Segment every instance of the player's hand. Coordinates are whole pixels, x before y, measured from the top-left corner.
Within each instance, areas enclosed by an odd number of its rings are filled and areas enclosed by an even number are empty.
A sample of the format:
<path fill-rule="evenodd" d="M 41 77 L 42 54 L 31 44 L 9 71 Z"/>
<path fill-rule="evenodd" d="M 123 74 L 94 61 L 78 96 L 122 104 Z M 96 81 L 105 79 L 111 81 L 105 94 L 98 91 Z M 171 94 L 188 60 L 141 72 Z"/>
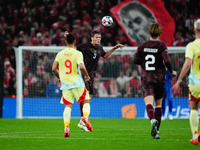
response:
<path fill-rule="evenodd" d="M 61 87 L 61 82 L 59 78 L 58 81 L 58 86 Z"/>
<path fill-rule="evenodd" d="M 172 90 L 178 90 L 180 87 L 181 80 L 179 80 L 173 85 Z"/>
<path fill-rule="evenodd" d="M 70 33 L 67 31 L 65 31 L 64 36 L 65 37 Z"/>
<path fill-rule="evenodd" d="M 173 76 L 177 76 L 177 72 L 175 71 L 173 71 L 172 74 Z"/>
<path fill-rule="evenodd" d="M 90 80 L 90 77 L 88 76 L 84 76 L 84 78 L 86 82 Z"/>
<path fill-rule="evenodd" d="M 114 48 L 114 49 L 123 48 L 125 46 L 121 44 L 117 44 Z"/>

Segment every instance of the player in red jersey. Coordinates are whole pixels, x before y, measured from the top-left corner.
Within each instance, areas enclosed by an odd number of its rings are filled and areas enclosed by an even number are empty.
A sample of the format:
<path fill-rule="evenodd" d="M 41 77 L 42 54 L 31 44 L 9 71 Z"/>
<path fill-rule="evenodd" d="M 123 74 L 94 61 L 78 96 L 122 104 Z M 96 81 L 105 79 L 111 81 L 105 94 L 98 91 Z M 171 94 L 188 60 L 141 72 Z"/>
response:
<path fill-rule="evenodd" d="M 151 121 L 151 134 L 154 139 L 160 139 L 159 130 L 161 119 L 162 112 L 161 107 L 162 98 L 164 93 L 165 77 L 165 68 L 167 68 L 170 73 L 175 76 L 178 74 L 176 72 L 172 70 L 170 59 L 167 52 L 167 48 L 166 45 L 159 40 L 159 36 L 161 35 L 162 31 L 162 27 L 160 24 L 156 23 L 150 26 L 150 31 L 149 29 L 150 36 L 150 40 L 145 42 L 139 46 L 137 50 L 134 55 L 134 63 L 140 65 L 141 67 L 141 74 L 142 90 L 148 116 Z M 153 105 L 153 101 L 155 98 L 155 109 L 154 111 Z"/>
<path fill-rule="evenodd" d="M 106 58 L 110 56 L 116 49 L 121 48 L 125 45 L 119 44 L 115 45 L 111 50 L 105 52 L 103 48 L 100 44 L 101 40 L 101 32 L 96 30 L 93 30 L 91 33 L 91 43 L 81 44 L 77 46 L 77 50 L 82 52 L 84 60 L 84 64 L 85 64 L 87 70 L 90 77 L 90 81 L 86 82 L 85 83 L 86 87 L 90 94 L 90 99 L 94 93 L 94 79 L 96 75 L 96 72 L 98 64 L 100 57 Z M 82 128 L 84 131 L 88 131 L 86 127 L 85 126 L 84 122 L 83 122 L 80 120 L 78 127 Z M 80 103 L 81 116 L 83 116 L 83 110 L 82 112 L 83 104 L 84 103 Z M 65 37 L 68 33 L 66 30 L 64 35 Z"/>

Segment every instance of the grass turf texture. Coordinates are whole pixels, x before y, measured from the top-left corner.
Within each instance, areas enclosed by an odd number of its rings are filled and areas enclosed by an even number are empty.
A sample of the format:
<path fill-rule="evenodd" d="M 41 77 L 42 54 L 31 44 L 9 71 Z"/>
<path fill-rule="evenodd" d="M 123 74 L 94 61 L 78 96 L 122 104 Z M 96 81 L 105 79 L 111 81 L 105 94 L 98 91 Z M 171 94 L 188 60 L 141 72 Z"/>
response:
<path fill-rule="evenodd" d="M 200 149 L 200 145 L 192 145 L 190 142 L 191 137 L 191 133 L 188 119 L 176 119 L 171 121 L 167 120 L 162 121 L 160 130 L 161 140 L 155 140 L 151 137 L 150 132 L 151 128 L 149 119 L 90 119 L 92 126 L 93 124 L 94 132 L 85 132 L 78 128 L 77 125 L 80 119 L 72 119 L 70 125 L 70 138 L 63 138 L 64 133 L 63 120 L 61 119 L 0 119 L 0 150 L 31 150 L 35 149 L 40 150 L 61 150 L 65 149 L 72 150 L 85 149 L 90 150 L 90 149 L 94 150 L 98 149 L 102 150 L 118 150 L 141 149 L 152 150 L 162 149 L 173 150 Z"/>

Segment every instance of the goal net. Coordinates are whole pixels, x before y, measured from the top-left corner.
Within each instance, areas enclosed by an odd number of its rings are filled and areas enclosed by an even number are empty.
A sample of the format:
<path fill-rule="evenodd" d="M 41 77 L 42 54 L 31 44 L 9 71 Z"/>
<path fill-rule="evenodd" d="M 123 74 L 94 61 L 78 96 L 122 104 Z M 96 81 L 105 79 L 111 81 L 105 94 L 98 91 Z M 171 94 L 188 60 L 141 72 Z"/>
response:
<path fill-rule="evenodd" d="M 137 65 L 133 64 L 133 55 L 137 47 L 124 47 L 121 51 L 121 49 L 116 50 L 110 57 L 106 59 L 100 58 L 98 65 L 94 86 L 95 93 L 93 96 L 91 103 L 91 117 L 95 117 L 116 118 L 121 117 L 127 118 L 138 117 L 140 118 L 145 117 L 144 112 L 145 112 L 144 103 L 142 97 L 141 88 L 140 73 Z M 62 93 L 59 88 L 57 79 L 52 72 L 51 68 L 56 55 L 60 51 L 66 47 L 37 46 L 39 47 L 25 46 L 21 46 L 15 49 L 16 57 L 17 79 L 16 87 L 17 91 L 17 104 L 16 118 L 37 117 L 62 117 L 64 106 L 60 104 L 60 100 Z M 188 91 L 187 86 L 188 82 L 187 77 L 185 77 L 179 90 L 173 92 L 173 96 L 176 100 L 174 106 L 173 105 L 174 116 L 181 117 L 181 111 L 189 111 L 187 110 L 178 110 L 180 105 L 181 108 L 188 108 Z M 180 73 L 182 67 L 185 59 L 185 47 L 169 47 L 168 50 L 172 63 L 173 69 Z M 72 108 L 72 117 L 79 117 L 80 115 L 79 105 L 75 104 Z M 113 47 L 104 47 L 105 52 Z M 173 85 L 177 78 L 172 79 L 172 85 Z M 179 100 L 185 97 L 185 100 Z"/>

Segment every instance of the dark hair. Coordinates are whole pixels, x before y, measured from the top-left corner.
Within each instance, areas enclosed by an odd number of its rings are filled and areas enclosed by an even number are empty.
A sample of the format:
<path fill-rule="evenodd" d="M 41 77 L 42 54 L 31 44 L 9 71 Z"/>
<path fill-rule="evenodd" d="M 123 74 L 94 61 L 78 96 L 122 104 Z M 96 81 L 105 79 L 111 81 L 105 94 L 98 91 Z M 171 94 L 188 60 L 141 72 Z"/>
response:
<path fill-rule="evenodd" d="M 66 40 L 68 44 L 73 44 L 73 43 L 76 39 L 74 35 L 75 34 L 70 33 L 68 35 L 67 33 Z"/>
<path fill-rule="evenodd" d="M 93 30 L 91 33 L 91 37 L 94 37 L 95 34 L 97 34 L 101 35 L 101 32 L 97 30 Z"/>
<path fill-rule="evenodd" d="M 162 31 L 162 27 L 159 23 L 155 23 L 151 25 L 150 28 L 149 32 L 152 38 L 156 38 L 161 35 Z"/>

